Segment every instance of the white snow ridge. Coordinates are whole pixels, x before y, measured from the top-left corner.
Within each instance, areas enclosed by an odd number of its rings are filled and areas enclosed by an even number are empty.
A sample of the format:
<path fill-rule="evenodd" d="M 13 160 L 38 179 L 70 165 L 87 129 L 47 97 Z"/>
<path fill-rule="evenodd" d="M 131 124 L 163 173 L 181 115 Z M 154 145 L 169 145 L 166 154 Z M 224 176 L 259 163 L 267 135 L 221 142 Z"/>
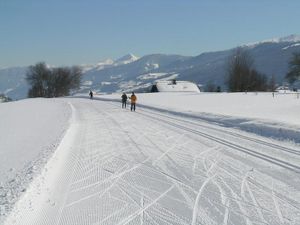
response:
<path fill-rule="evenodd" d="M 130 53 L 131 54 L 128 54 L 120 58 L 115 61 L 115 65 L 121 65 L 131 63 L 139 59 L 140 58 L 136 56 Z"/>
<path fill-rule="evenodd" d="M 254 47 L 260 44 L 267 43 L 274 43 L 289 42 L 291 43 L 300 42 L 300 35 L 294 34 L 284 37 L 275 38 L 269 39 L 262 41 L 257 42 L 249 43 L 245 45 L 242 46 Z"/>
<path fill-rule="evenodd" d="M 1 189 L 1 209 L 11 206 L 0 218 L 0 224 L 7 225 L 126 225 L 138 225 L 142 224 L 159 225 L 193 225 L 200 224 L 229 225 L 266 224 L 277 225 L 284 224 L 293 225 L 300 224 L 300 141 L 299 100 L 296 95 L 277 95 L 273 98 L 271 93 L 246 94 L 242 93 L 228 94 L 216 94 L 169 92 L 167 93 L 137 94 L 137 107 L 135 112 L 121 108 L 120 95 L 96 95 L 92 101 L 85 96 L 77 96 L 72 98 L 42 99 L 27 100 L 1 104 L 0 111 L 1 119 L 19 113 L 20 120 L 24 119 L 21 130 L 16 135 L 8 128 L 14 124 L 14 119 L 7 120 L 5 128 L 0 127 L 0 140 L 1 152 L 0 165 L 4 165 L 8 159 L 11 164 L 16 163 L 21 157 L 25 164 L 31 162 L 33 166 L 40 165 L 40 169 L 33 172 L 24 190 L 14 196 L 19 199 L 10 206 L 5 196 L 16 187 Z M 34 164 L 40 156 L 29 154 L 33 150 L 43 152 L 49 142 L 55 143 L 59 140 L 51 154 L 43 155 L 44 163 Z M 266 124 L 278 130 L 287 136 L 266 134 Z M 11 152 L 10 147 L 15 145 L 20 148 L 17 153 Z M 9 186 L 9 180 L 2 178 L 1 185 Z M 35 115 L 43 111 L 45 120 L 40 119 Z M 35 114 L 23 116 L 30 107 Z M 20 155 L 23 145 L 27 152 Z M 294 130 L 299 136 L 289 136 Z M 41 121 L 47 132 L 41 130 Z M 15 169 L 21 171 L 27 165 Z M 256 129 L 246 130 L 254 125 Z M 32 145 L 25 145 L 28 140 Z"/>

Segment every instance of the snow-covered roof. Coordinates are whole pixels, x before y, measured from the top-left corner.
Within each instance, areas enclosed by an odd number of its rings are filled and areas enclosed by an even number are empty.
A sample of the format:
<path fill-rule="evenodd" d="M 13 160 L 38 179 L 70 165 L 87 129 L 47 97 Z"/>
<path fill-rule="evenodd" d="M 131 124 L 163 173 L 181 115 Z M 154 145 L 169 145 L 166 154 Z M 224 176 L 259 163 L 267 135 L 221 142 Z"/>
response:
<path fill-rule="evenodd" d="M 276 88 L 277 91 L 282 90 L 289 90 L 291 89 L 287 86 L 280 86 Z"/>
<path fill-rule="evenodd" d="M 199 93 L 200 91 L 196 84 L 193 83 L 188 81 L 179 81 L 171 80 L 169 81 L 163 80 L 159 81 L 158 80 L 155 84 L 157 88 L 158 92 L 195 92 Z"/>

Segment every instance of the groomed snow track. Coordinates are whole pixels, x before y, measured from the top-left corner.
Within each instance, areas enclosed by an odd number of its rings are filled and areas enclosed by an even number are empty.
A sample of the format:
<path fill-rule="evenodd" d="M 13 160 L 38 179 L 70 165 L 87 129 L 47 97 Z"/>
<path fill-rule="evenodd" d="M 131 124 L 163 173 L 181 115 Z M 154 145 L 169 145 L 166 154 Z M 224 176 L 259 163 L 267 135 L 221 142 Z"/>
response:
<path fill-rule="evenodd" d="M 73 110 L 72 123 L 64 139 L 40 176 L 35 179 L 6 221 L 5 225 L 21 224 L 26 225 L 50 225 L 151 224 L 155 225 L 170 224 L 186 225 L 205 224 L 228 225 L 235 224 L 300 224 L 300 147 L 295 144 L 273 140 L 233 129 L 223 127 L 191 118 L 186 118 L 144 108 L 137 108 L 137 112 L 121 109 L 119 103 L 104 101 L 91 101 L 87 99 L 68 99 Z"/>

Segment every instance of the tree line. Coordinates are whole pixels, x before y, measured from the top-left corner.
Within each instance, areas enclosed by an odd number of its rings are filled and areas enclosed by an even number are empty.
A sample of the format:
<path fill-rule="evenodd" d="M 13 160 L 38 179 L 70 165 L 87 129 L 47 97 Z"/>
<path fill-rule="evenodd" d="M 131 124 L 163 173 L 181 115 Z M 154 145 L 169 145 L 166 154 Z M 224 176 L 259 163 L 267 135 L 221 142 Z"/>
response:
<path fill-rule="evenodd" d="M 242 48 L 237 48 L 228 58 L 226 65 L 226 73 L 227 75 L 226 80 L 226 84 L 229 92 L 262 91 L 275 91 L 276 87 L 276 80 L 274 74 L 269 78 L 264 74 L 258 71 L 257 70 L 254 65 L 254 59 L 246 49 Z M 288 82 L 292 84 L 300 78 L 300 53 L 294 53 L 289 63 L 289 70 L 285 77 Z M 206 87 L 206 91 L 220 92 L 220 87 L 215 85 L 210 81 Z"/>
<path fill-rule="evenodd" d="M 290 62 L 289 63 L 289 71 L 286 76 L 286 78 L 292 85 L 296 80 L 300 79 L 300 52 L 296 53 L 294 53 L 292 58 Z"/>
<path fill-rule="evenodd" d="M 30 88 L 28 93 L 28 97 L 45 97 L 49 98 L 54 97 L 68 96 L 72 90 L 77 90 L 80 86 L 82 76 L 82 72 L 81 68 L 77 66 L 69 67 L 62 67 L 50 68 L 43 62 L 41 62 L 29 67 L 29 69 L 26 75 L 26 81 L 30 84 L 31 88 Z"/>

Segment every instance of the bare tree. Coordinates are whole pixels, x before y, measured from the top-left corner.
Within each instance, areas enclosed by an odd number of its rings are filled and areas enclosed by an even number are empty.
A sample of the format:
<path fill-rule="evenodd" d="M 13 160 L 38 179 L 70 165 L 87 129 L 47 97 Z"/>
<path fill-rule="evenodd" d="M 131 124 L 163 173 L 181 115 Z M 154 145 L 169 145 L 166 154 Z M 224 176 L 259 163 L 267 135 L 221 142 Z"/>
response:
<path fill-rule="evenodd" d="M 250 72 L 253 66 L 253 60 L 252 58 L 247 51 L 241 48 L 237 48 L 229 58 L 228 63 L 227 71 L 228 77 L 228 82 L 227 80 L 229 90 L 234 92 L 243 91 L 247 90 L 249 88 L 247 86 Z"/>
<path fill-rule="evenodd" d="M 75 66 L 71 68 L 63 67 L 48 69 L 45 63 L 38 63 L 34 66 L 31 66 L 27 74 L 27 80 L 31 86 L 28 95 L 30 97 L 54 97 L 65 96 L 69 95 L 71 91 L 79 88 L 81 83 L 82 71 L 80 68 Z"/>
<path fill-rule="evenodd" d="M 48 87 L 48 82 L 51 71 L 49 70 L 44 62 L 39 62 L 34 66 L 30 66 L 28 71 L 26 77 L 27 82 L 31 85 L 31 89 L 29 91 L 28 96 L 31 97 L 45 97 Z"/>
<path fill-rule="evenodd" d="M 70 90 L 75 90 L 80 88 L 81 81 L 82 77 L 82 71 L 81 67 L 77 66 L 73 66 L 70 71 L 72 75 L 71 77 L 71 81 Z"/>
<path fill-rule="evenodd" d="M 242 48 L 237 48 L 229 58 L 227 65 L 227 74 L 228 76 L 227 83 L 229 91 L 235 92 L 250 91 L 263 91 L 267 89 L 267 80 L 266 76 L 256 71 L 254 67 L 254 60 L 251 56 L 248 51 Z"/>
<path fill-rule="evenodd" d="M 273 92 L 274 92 L 276 88 L 276 79 L 274 75 L 272 75 L 270 80 L 269 83 L 269 90 Z"/>

